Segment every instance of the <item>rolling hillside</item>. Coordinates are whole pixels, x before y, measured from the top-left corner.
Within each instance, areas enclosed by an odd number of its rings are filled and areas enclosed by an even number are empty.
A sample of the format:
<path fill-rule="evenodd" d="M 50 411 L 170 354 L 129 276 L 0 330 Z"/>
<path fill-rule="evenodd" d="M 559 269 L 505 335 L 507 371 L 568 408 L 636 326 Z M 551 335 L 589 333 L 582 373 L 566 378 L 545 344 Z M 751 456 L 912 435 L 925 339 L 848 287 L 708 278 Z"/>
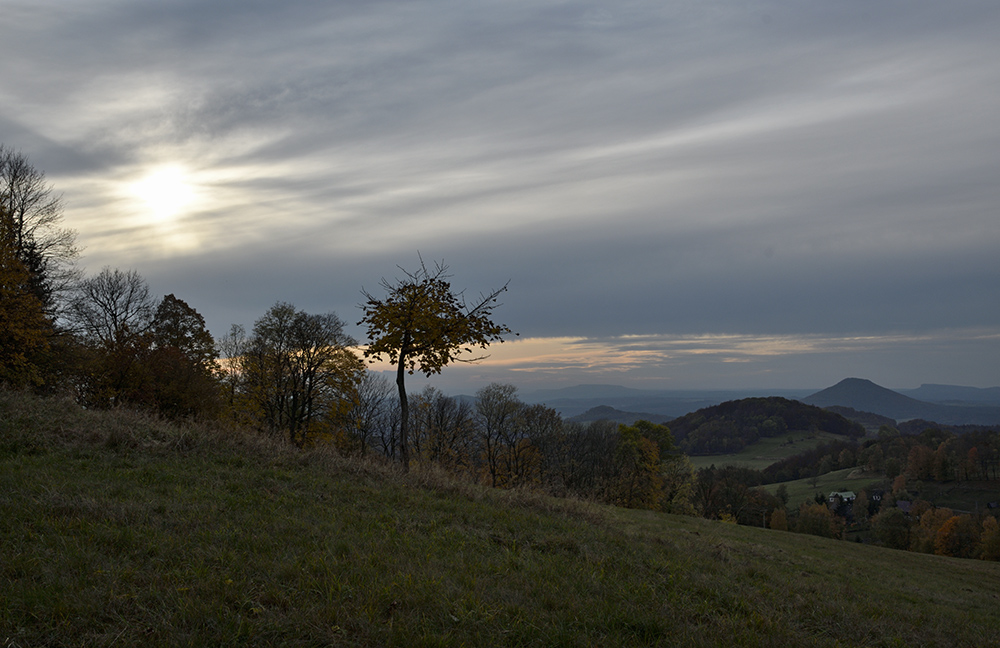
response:
<path fill-rule="evenodd" d="M 84 411 L 66 401 L 45 401 L 0 391 L 0 581 L 0 635 L 7 646 L 63 645 L 458 646 L 981 646 L 1000 644 L 1000 565 L 902 552 L 788 533 L 555 499 L 526 492 L 495 491 L 418 469 L 405 476 L 389 467 L 341 458 L 323 449 L 297 451 L 246 431 L 170 424 L 139 414 Z"/>

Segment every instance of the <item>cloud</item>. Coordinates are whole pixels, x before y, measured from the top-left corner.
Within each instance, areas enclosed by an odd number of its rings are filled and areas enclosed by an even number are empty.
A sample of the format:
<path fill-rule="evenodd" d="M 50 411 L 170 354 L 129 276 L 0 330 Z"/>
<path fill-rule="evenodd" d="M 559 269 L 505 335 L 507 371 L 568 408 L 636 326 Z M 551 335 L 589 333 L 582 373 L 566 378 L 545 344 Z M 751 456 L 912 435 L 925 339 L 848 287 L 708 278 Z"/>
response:
<path fill-rule="evenodd" d="M 574 1 L 551 6 L 521 1 L 235 2 L 97 0 L 84 4 L 7 0 L 0 37 L 0 142 L 23 149 L 65 196 L 67 224 L 79 230 L 89 267 L 134 266 L 162 293 L 176 292 L 203 312 L 216 335 L 235 322 L 249 324 L 278 299 L 353 319 L 360 288 L 415 262 L 417 253 L 452 264 L 456 285 L 473 291 L 512 281 L 502 316 L 531 339 L 622 340 L 629 336 L 746 336 L 790 349 L 784 381 L 821 370 L 790 362 L 821 353 L 798 345 L 812 335 L 833 339 L 871 336 L 879 344 L 821 354 L 854 358 L 861 364 L 896 335 L 996 327 L 1000 312 L 997 226 L 1000 77 L 995 37 L 1000 11 L 990 3 L 887 2 L 868 5 L 821 3 L 804 6 Z M 594 356 L 573 371 L 666 372 L 705 359 L 704 378 L 751 380 L 732 371 L 760 366 L 744 346 L 698 355 L 674 346 L 638 349 L 580 342 Z M 136 182 L 166 164 L 182 169 L 196 197 L 184 214 L 158 220 L 129 192 Z M 888 351 L 897 377 L 909 377 L 913 364 Z M 540 354 L 537 369 L 555 377 L 555 358 Z M 970 375 L 983 376 L 982 362 L 961 352 Z M 988 357 L 996 342 L 980 338 Z"/>
<path fill-rule="evenodd" d="M 776 388 L 823 389 L 845 377 L 862 375 L 895 388 L 914 388 L 920 384 L 912 377 L 931 372 L 957 384 L 969 381 L 986 385 L 992 378 L 988 364 L 1000 360 L 1000 335 L 994 330 L 942 329 L 919 334 L 903 333 L 866 336 L 783 335 L 779 336 L 725 335 L 633 335 L 610 338 L 530 338 L 491 347 L 489 358 L 475 365 L 453 364 L 431 382 L 450 391 L 468 393 L 489 382 L 509 382 L 527 389 L 581 383 L 620 384 L 651 389 Z M 968 366 L 978 355 L 982 371 L 970 372 Z M 375 368 L 390 372 L 390 367 L 379 365 Z M 415 384 L 422 385 L 425 381 L 414 377 Z M 899 373 L 900 366 L 912 374 Z"/>

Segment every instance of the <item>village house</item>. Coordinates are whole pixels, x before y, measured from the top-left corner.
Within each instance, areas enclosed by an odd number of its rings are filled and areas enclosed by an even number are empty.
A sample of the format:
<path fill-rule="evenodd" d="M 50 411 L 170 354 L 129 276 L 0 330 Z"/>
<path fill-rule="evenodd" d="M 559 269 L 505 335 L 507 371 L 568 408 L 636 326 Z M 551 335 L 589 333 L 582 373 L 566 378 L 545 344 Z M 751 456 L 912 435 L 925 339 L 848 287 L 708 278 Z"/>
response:
<path fill-rule="evenodd" d="M 849 504 L 853 502 L 856 498 L 856 494 L 852 491 L 841 491 L 837 492 L 833 492 L 829 495 L 828 502 L 833 505 L 838 497 L 842 503 Z"/>

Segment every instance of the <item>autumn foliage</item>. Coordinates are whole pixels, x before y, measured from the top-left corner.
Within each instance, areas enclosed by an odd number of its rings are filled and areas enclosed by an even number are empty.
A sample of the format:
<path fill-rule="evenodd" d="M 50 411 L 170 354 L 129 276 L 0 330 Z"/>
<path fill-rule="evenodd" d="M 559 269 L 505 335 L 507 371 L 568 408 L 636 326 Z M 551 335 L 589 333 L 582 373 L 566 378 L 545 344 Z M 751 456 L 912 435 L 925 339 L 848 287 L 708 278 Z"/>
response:
<path fill-rule="evenodd" d="M 505 325 L 494 323 L 491 318 L 499 294 L 506 290 L 506 286 L 483 295 L 470 304 L 458 293 L 454 292 L 448 279 L 447 266 L 438 263 L 431 270 L 422 262 L 419 270 L 411 272 L 404 270 L 404 278 L 391 282 L 383 278 L 381 284 L 388 294 L 382 300 L 363 290 L 366 301 L 362 306 L 365 315 L 359 324 L 365 324 L 370 342 L 364 351 L 364 356 L 373 360 L 384 357 L 397 368 L 396 382 L 401 410 L 400 461 L 406 469 L 410 464 L 408 400 L 405 388 L 405 376 L 418 370 L 428 376 L 441 372 L 444 367 L 455 361 L 474 361 L 482 357 L 462 358 L 462 354 L 474 353 L 474 349 L 484 350 L 493 342 L 501 342 L 510 329 Z"/>
<path fill-rule="evenodd" d="M 0 382 L 18 386 L 38 384 L 41 378 L 36 358 L 48 348 L 47 334 L 51 326 L 42 309 L 42 304 L 31 287 L 31 276 L 17 254 L 7 216 L 0 212 Z"/>

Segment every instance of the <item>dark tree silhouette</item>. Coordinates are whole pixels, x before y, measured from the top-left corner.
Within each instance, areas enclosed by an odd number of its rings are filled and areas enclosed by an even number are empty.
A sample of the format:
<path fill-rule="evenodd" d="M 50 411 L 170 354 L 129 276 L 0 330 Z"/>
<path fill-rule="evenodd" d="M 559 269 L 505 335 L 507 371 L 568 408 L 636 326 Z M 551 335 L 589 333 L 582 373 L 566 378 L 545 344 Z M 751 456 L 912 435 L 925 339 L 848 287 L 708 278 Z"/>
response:
<path fill-rule="evenodd" d="M 482 295 L 471 304 L 467 303 L 461 293 L 455 294 L 448 280 L 447 267 L 439 262 L 431 270 L 421 261 L 420 268 L 412 272 L 401 269 L 405 276 L 392 282 L 383 278 L 379 284 L 388 292 L 383 300 L 362 289 L 366 302 L 361 306 L 365 315 L 359 323 L 367 325 L 367 333 L 370 343 L 364 352 L 364 356 L 373 360 L 384 357 L 398 368 L 396 380 L 401 410 L 400 461 L 406 469 L 409 465 L 408 428 L 408 406 L 404 376 L 418 370 L 428 376 L 439 373 L 445 366 L 454 361 L 472 362 L 486 357 L 460 358 L 461 353 L 471 353 L 473 348 L 486 349 L 491 342 L 501 342 L 510 329 L 491 320 L 492 311 L 498 306 L 497 297 L 507 289 L 507 285 Z"/>

